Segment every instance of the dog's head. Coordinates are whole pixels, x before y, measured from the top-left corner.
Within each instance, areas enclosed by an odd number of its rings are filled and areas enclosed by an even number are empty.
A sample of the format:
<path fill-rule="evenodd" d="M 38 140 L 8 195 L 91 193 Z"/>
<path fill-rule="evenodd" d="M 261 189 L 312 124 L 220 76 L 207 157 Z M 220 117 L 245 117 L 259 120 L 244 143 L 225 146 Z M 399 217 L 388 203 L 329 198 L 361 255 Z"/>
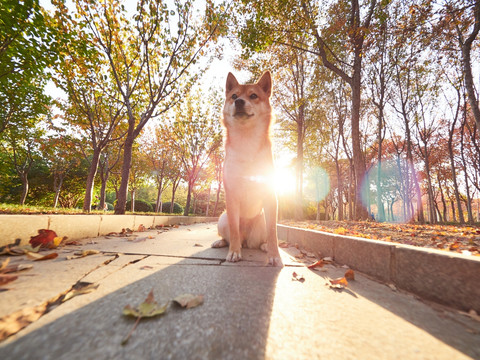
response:
<path fill-rule="evenodd" d="M 269 118 L 271 113 L 270 99 L 272 87 L 271 73 L 268 71 L 265 72 L 257 83 L 241 85 L 232 73 L 228 73 L 226 84 L 226 98 L 223 112 L 226 125 L 231 121 L 245 123 L 250 119 L 264 118 L 267 114 Z"/>

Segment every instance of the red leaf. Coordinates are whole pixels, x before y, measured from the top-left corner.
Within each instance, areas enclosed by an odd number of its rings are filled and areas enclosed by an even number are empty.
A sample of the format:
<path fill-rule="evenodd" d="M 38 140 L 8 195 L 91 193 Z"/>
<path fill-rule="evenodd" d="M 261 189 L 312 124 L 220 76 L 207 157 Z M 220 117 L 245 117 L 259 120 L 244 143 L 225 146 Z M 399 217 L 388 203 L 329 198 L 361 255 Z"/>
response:
<path fill-rule="evenodd" d="M 0 286 L 8 283 L 17 279 L 18 277 L 19 276 L 9 275 L 0 275 Z"/>
<path fill-rule="evenodd" d="M 314 263 L 308 266 L 309 269 L 320 268 L 324 266 L 324 262 L 323 260 L 319 260 Z"/>
<path fill-rule="evenodd" d="M 40 246 L 43 247 L 48 247 L 50 243 L 52 243 L 57 235 L 53 230 L 41 229 L 37 232 L 40 233 L 36 236 L 31 237 L 30 244 L 34 247 Z"/>

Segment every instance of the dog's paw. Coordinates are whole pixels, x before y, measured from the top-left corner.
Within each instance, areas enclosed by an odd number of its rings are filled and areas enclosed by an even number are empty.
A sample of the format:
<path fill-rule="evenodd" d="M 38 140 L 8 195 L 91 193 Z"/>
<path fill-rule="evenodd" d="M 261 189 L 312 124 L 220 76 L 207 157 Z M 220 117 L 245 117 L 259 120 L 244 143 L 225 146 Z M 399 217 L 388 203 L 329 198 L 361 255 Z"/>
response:
<path fill-rule="evenodd" d="M 233 262 L 237 262 L 241 260 L 242 260 L 241 251 L 239 250 L 237 251 L 229 251 L 226 258 L 226 261 Z"/>
<path fill-rule="evenodd" d="M 268 260 L 268 265 L 276 267 L 284 267 L 283 262 L 279 254 L 272 255 L 272 256 L 267 254 Z"/>
<path fill-rule="evenodd" d="M 224 239 L 220 239 L 212 243 L 211 246 L 213 248 L 220 248 L 228 246 L 228 242 Z"/>

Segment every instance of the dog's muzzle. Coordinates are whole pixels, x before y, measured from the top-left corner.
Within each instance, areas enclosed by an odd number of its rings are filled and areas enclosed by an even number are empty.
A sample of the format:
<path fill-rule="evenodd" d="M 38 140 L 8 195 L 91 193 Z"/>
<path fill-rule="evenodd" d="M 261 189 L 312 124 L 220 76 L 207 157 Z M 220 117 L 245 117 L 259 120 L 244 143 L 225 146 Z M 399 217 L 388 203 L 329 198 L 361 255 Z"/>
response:
<path fill-rule="evenodd" d="M 234 103 L 235 107 L 235 111 L 234 116 L 237 117 L 241 118 L 245 118 L 253 116 L 253 114 L 248 114 L 245 108 L 245 102 L 243 99 L 237 98 Z"/>

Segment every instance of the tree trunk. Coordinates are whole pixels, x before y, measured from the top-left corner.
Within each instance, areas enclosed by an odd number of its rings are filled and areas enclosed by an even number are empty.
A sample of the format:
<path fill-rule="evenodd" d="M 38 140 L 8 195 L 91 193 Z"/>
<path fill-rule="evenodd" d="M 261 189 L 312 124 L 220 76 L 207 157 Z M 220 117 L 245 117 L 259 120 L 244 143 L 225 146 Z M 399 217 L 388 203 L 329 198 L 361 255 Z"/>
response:
<path fill-rule="evenodd" d="M 163 178 L 163 174 L 158 181 L 158 186 L 156 204 L 155 211 L 156 213 L 161 212 L 162 204 L 162 194 Z"/>
<path fill-rule="evenodd" d="M 91 211 L 92 201 L 93 194 L 94 182 L 98 167 L 100 157 L 101 153 L 101 149 L 97 147 L 94 151 L 87 178 L 86 183 L 85 197 L 84 199 L 83 210 L 89 212 Z"/>
<path fill-rule="evenodd" d="M 452 179 L 454 187 L 454 193 L 459 215 L 459 221 L 461 224 L 465 223 L 465 220 L 463 215 L 462 208 L 457 180 L 456 173 L 454 158 L 453 147 L 453 131 L 451 131 L 449 135 L 448 146 L 449 155 L 451 171 L 452 171 Z M 453 214 L 454 220 L 455 218 L 455 211 Z"/>
<path fill-rule="evenodd" d="M 299 115 L 297 121 L 297 149 L 296 172 L 296 181 L 295 204 L 295 220 L 303 220 L 303 170 L 304 154 L 303 143 L 304 135 L 303 131 L 304 127 L 304 111 L 305 105 L 301 104 L 299 110 Z"/>
<path fill-rule="evenodd" d="M 335 161 L 337 180 L 337 189 L 338 195 L 337 193 L 338 199 L 338 218 L 339 222 L 344 220 L 343 205 L 343 181 L 342 183 L 340 168 L 338 158 L 338 150 L 337 152 L 335 160 Z"/>
<path fill-rule="evenodd" d="M 63 184 L 64 176 L 57 173 L 58 174 L 54 174 L 54 188 L 55 194 L 53 206 L 55 209 L 58 205 L 58 203 L 61 189 Z"/>
<path fill-rule="evenodd" d="M 128 187 L 129 178 L 132 158 L 133 145 L 134 139 L 133 132 L 133 128 L 127 135 L 125 142 L 124 149 L 124 154 L 122 170 L 121 175 L 121 182 L 119 190 L 117 196 L 117 202 L 115 208 L 115 214 L 125 214 L 127 197 Z"/>
<path fill-rule="evenodd" d="M 22 192 L 20 200 L 20 205 L 24 205 L 28 194 L 29 188 L 28 173 L 24 173 L 19 177 L 21 177 L 22 187 Z"/>
<path fill-rule="evenodd" d="M 363 186 L 366 170 L 365 163 L 361 148 L 360 119 L 361 97 L 361 46 L 360 49 L 356 49 L 355 52 L 354 68 L 352 86 L 352 118 L 351 122 L 352 128 L 352 147 L 356 184 L 355 209 L 355 220 L 368 220 L 368 213 L 362 202 L 362 193 L 365 192 L 364 196 L 368 196 L 367 192 L 370 190 Z"/>
<path fill-rule="evenodd" d="M 131 212 L 134 213 L 135 211 L 135 189 L 132 189 L 131 194 Z"/>
<path fill-rule="evenodd" d="M 461 47 L 465 84 L 467 91 L 469 103 L 478 129 L 480 129 L 480 110 L 476 96 L 473 80 L 472 68 L 471 61 L 471 51 L 472 45 L 477 35 L 480 30 L 480 1 L 476 0 L 474 10 L 474 26 L 472 31 L 468 38 L 463 42 L 463 37 L 459 32 L 458 39 Z"/>
<path fill-rule="evenodd" d="M 190 208 L 191 197 L 193 185 L 189 180 L 188 189 L 187 197 L 186 201 L 186 205 L 184 209 L 184 216 L 188 216 Z"/>

